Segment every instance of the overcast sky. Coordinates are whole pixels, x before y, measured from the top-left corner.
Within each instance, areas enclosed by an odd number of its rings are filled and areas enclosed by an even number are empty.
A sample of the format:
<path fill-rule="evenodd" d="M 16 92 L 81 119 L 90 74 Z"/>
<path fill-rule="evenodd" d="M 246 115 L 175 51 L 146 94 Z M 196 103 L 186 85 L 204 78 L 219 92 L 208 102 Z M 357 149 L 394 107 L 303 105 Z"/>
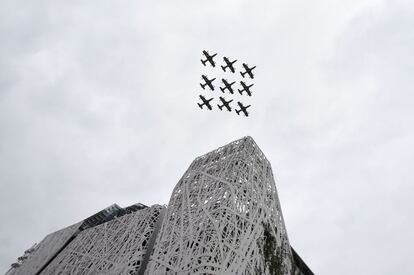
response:
<path fill-rule="evenodd" d="M 0 1 L 0 202 L 0 274 L 28 248 L 47 234 L 76 222 L 113 203 L 125 206 L 138 202 L 146 204 L 167 204 L 173 188 L 194 158 L 245 135 L 252 136 L 272 163 L 290 242 L 314 272 L 321 275 L 411 274 L 413 252 L 414 144 L 414 4 L 409 0 L 251 1 L 101 1 Z M 203 48 L 256 66 L 250 118 L 226 112 L 200 110 L 196 105 L 201 74 L 205 71 L 199 62 Z"/>

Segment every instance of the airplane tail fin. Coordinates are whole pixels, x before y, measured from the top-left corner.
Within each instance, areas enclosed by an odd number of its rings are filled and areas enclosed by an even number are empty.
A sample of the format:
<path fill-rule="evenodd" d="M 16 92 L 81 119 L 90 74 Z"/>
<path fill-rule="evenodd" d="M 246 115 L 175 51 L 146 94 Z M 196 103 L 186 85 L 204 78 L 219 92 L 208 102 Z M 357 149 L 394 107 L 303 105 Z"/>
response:
<path fill-rule="evenodd" d="M 225 66 L 221 66 L 221 68 L 224 70 L 222 71 L 226 71 L 226 67 Z"/>
<path fill-rule="evenodd" d="M 242 110 L 236 110 L 235 111 L 237 114 L 238 116 L 241 111 Z"/>
<path fill-rule="evenodd" d="M 220 106 L 218 103 L 217 105 L 220 110 L 222 110 L 223 106 Z"/>
<path fill-rule="evenodd" d="M 247 72 L 242 73 L 244 72 L 240 72 L 241 76 L 242 74 L 243 79 L 244 77 Z"/>
<path fill-rule="evenodd" d="M 207 60 L 203 61 L 204 60 L 200 60 L 205 67 L 206 65 Z"/>
<path fill-rule="evenodd" d="M 220 89 L 224 94 L 224 88 L 222 87 L 220 87 Z"/>
<path fill-rule="evenodd" d="M 238 91 L 240 94 L 241 96 L 244 90 L 237 89 L 239 90 Z"/>
<path fill-rule="evenodd" d="M 201 110 L 202 109 L 204 109 L 202 107 L 203 105 L 199 103 L 197 103 Z"/>
<path fill-rule="evenodd" d="M 200 83 L 200 85 L 204 91 L 206 84 L 204 84 L 204 85 Z"/>

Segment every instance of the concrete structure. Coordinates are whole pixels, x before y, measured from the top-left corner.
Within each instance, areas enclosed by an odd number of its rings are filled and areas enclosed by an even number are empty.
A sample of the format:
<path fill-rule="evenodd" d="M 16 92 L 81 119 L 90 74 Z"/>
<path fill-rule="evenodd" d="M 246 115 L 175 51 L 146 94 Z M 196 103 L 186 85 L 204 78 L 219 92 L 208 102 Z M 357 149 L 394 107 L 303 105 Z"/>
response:
<path fill-rule="evenodd" d="M 139 204 L 123 209 L 114 205 L 81 222 L 49 235 L 37 246 L 31 250 L 16 268 L 12 268 L 7 274 L 196 274 L 283 274 L 304 275 L 313 274 L 289 244 L 270 163 L 265 157 L 251 137 L 245 137 L 195 159 L 174 189 L 167 208 L 159 206 L 145 207 Z"/>

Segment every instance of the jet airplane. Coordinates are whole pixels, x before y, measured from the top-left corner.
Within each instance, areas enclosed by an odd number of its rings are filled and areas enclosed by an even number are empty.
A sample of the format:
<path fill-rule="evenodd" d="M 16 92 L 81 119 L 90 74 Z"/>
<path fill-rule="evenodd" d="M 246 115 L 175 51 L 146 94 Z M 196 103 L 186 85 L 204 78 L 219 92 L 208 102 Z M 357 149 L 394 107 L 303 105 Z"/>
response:
<path fill-rule="evenodd" d="M 226 64 L 226 66 L 221 66 L 224 72 L 226 72 L 226 68 L 229 68 L 232 73 L 235 73 L 235 70 L 233 64 L 238 60 L 230 61 L 227 57 L 223 57 L 223 59 Z"/>
<path fill-rule="evenodd" d="M 242 90 L 238 89 L 238 91 L 240 94 L 241 96 L 244 91 L 249 95 L 247 96 L 251 96 L 251 93 L 250 88 L 255 84 L 247 85 L 244 81 L 240 81 L 240 83 L 243 88 Z"/>
<path fill-rule="evenodd" d="M 209 62 L 212 67 L 215 67 L 215 63 L 213 59 L 217 54 L 218 53 L 211 55 L 207 52 L 209 51 L 203 50 L 203 53 L 206 58 L 205 60 L 200 60 L 205 67 L 207 62 Z"/>
<path fill-rule="evenodd" d="M 199 94 L 200 99 L 204 102 L 202 103 L 197 103 L 201 110 L 202 109 L 203 109 L 204 104 L 209 110 L 212 110 L 212 106 L 210 105 L 210 101 L 214 100 L 212 99 L 214 98 L 211 98 L 207 100 L 204 96 L 200 95 Z"/>
<path fill-rule="evenodd" d="M 221 111 L 223 107 L 227 107 L 226 108 L 230 113 L 231 111 L 230 103 L 234 100 L 233 99 L 228 101 L 224 100 L 226 99 L 222 97 L 219 97 L 220 101 L 221 99 L 222 105 L 217 104 L 218 107 Z"/>
<path fill-rule="evenodd" d="M 242 64 L 245 70 L 244 72 L 240 72 L 240 73 L 244 79 L 246 73 L 247 74 L 251 77 L 249 78 L 253 79 L 254 77 L 254 73 L 253 75 L 252 70 L 256 68 L 256 66 L 254 66 L 250 68 L 248 66 L 246 63 L 244 63 Z"/>
<path fill-rule="evenodd" d="M 220 89 L 224 94 L 224 90 L 226 90 L 227 89 L 231 94 L 235 94 L 234 93 L 232 86 L 235 82 L 235 81 L 231 83 L 229 83 L 226 79 L 222 79 L 222 81 L 224 85 L 224 87 L 220 87 Z"/>
<path fill-rule="evenodd" d="M 202 79 L 206 82 L 203 84 L 200 83 L 201 86 L 204 91 L 206 84 L 213 92 L 214 90 L 214 85 L 213 87 L 212 83 L 216 78 L 211 79 L 211 80 L 206 77 L 208 76 L 202 75 Z"/>
<path fill-rule="evenodd" d="M 241 102 L 237 102 L 240 108 L 239 110 L 235 110 L 238 116 L 240 112 L 243 112 L 246 117 L 248 116 L 247 108 L 248 108 L 252 105 L 244 106 Z"/>

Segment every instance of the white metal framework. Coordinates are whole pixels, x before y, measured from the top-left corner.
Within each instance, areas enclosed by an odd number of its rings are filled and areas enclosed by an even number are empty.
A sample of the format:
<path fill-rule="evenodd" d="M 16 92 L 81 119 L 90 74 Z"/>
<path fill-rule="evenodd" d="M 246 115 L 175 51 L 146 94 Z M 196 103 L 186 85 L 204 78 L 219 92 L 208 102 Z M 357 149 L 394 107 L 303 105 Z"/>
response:
<path fill-rule="evenodd" d="M 115 204 L 78 223 L 49 235 L 38 245 L 26 251 L 12 267 L 6 275 L 102 274 L 120 275 L 197 274 L 239 274 L 314 275 L 291 247 L 290 248 L 270 163 L 251 137 L 245 137 L 195 159 L 174 189 L 167 208 L 157 205 L 147 207 L 138 203 L 123 209 Z"/>
<path fill-rule="evenodd" d="M 145 274 L 294 274 L 290 247 L 287 236 L 270 164 L 251 137 L 245 137 L 200 157 L 196 158 L 174 189 L 157 240 L 156 246 Z"/>
<path fill-rule="evenodd" d="M 57 253 L 65 243 L 69 241 L 76 233 L 78 229 L 82 222 L 80 222 L 60 230 L 52 233 L 46 236 L 39 244 L 34 246 L 34 251 L 28 255 L 23 264 L 17 268 L 10 270 L 7 274 L 19 275 L 36 274 L 38 273 L 40 269 L 52 259 L 53 255 Z"/>
<path fill-rule="evenodd" d="M 131 213 L 94 227 L 90 228 L 79 233 L 76 237 L 46 268 L 41 274 L 133 274 L 137 274 L 141 266 L 160 214 L 164 209 L 158 205 Z"/>

